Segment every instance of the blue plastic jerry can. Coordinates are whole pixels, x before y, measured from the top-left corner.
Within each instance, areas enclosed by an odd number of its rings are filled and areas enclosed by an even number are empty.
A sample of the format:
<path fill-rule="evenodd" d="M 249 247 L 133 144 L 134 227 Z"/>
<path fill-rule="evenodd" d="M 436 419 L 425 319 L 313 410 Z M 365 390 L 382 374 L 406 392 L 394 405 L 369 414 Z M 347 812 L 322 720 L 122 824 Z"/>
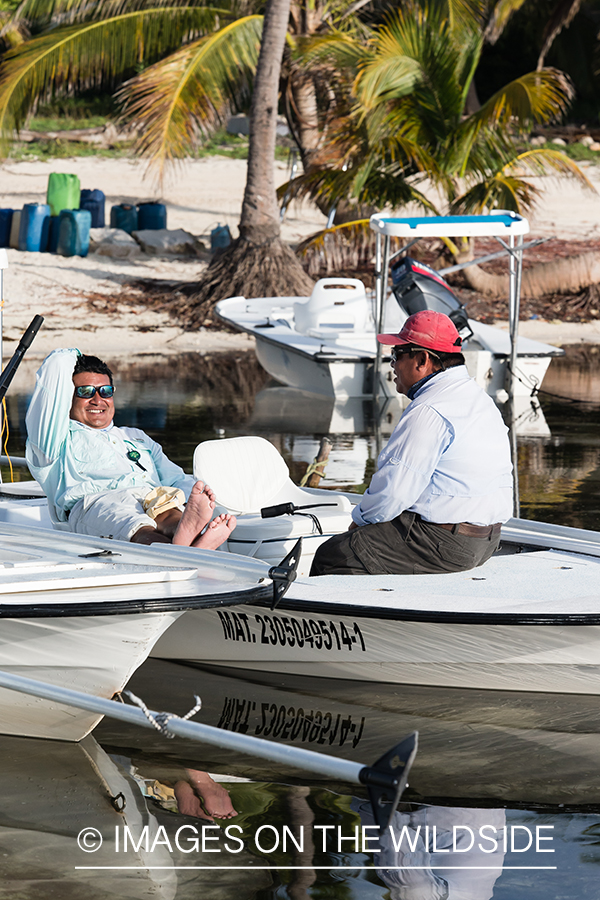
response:
<path fill-rule="evenodd" d="M 223 249 L 229 246 L 232 240 L 231 232 L 228 225 L 221 226 L 219 223 L 210 233 L 211 249 L 213 252 L 218 249 Z"/>

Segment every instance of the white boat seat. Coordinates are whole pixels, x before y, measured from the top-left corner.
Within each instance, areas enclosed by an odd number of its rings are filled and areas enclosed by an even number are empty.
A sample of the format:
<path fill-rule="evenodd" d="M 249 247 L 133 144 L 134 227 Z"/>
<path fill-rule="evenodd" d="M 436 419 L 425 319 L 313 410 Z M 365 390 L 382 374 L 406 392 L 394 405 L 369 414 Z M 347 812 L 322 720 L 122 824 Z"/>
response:
<path fill-rule="evenodd" d="M 280 561 L 299 537 L 303 537 L 303 570 L 310 568 L 310 561 L 319 544 L 334 534 L 347 530 L 350 523 L 352 505 L 349 499 L 341 494 L 328 491 L 313 491 L 300 488 L 291 481 L 287 465 L 275 447 L 263 437 L 250 436 L 204 442 L 195 448 L 193 464 L 194 477 L 207 483 L 215 493 L 218 504 L 237 516 L 238 523 L 225 549 L 274 562 Z M 282 503 L 292 503 L 297 506 L 326 503 L 335 505 L 318 507 L 307 512 L 316 515 L 323 534 L 320 533 L 313 519 L 304 515 L 284 515 L 273 518 L 261 519 L 260 509 Z"/>
<path fill-rule="evenodd" d="M 38 507 L 38 511 L 39 523 L 41 527 L 47 527 L 48 518 L 54 530 L 69 531 L 68 523 L 64 522 L 59 519 L 55 509 L 49 498 L 47 498 L 42 487 L 38 482 L 32 480 L 10 484 L 3 484 L 0 491 L 11 493 L 17 496 L 22 493 L 29 494 L 33 494 L 45 499 L 37 504 L 30 504 L 31 507 Z M 31 517 L 31 509 L 28 516 Z M 11 521 L 16 520 L 11 517 Z"/>
<path fill-rule="evenodd" d="M 51 524 L 46 497 L 40 485 L 34 480 L 15 482 L 4 482 L 0 484 L 0 522 L 21 525 L 27 525 L 39 528 L 51 528 Z"/>
<path fill-rule="evenodd" d="M 295 329 L 300 333 L 314 336 L 329 335 L 333 332 L 356 332 L 361 333 L 373 328 L 370 311 L 370 305 L 367 300 L 364 284 L 359 279 L 337 278 L 331 277 L 318 280 L 308 300 L 294 302 Z"/>

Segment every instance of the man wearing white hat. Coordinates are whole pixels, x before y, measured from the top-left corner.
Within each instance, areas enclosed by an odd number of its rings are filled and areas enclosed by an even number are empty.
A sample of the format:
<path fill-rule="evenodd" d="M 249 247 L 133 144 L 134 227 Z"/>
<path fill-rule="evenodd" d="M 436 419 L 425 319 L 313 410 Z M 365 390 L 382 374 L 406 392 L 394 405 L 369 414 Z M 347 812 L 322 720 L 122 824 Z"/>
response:
<path fill-rule="evenodd" d="M 311 575 L 338 574 L 418 574 L 463 571 L 482 565 L 499 546 L 501 524 L 512 515 L 512 468 L 507 429 L 493 400 L 469 377 L 461 350 L 461 339 L 452 321 L 442 313 L 426 310 L 410 316 L 398 334 L 378 334 L 378 342 L 393 346 L 392 361 L 397 392 L 406 394 L 411 401 L 378 460 L 378 469 L 355 511 L 349 531 L 335 536 L 320 546 L 314 558 Z"/>

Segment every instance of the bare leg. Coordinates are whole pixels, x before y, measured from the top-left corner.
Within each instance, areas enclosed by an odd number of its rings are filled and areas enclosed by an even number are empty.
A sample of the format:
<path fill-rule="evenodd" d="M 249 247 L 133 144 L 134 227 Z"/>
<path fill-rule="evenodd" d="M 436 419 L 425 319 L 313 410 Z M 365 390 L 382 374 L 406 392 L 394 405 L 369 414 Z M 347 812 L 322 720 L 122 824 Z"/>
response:
<path fill-rule="evenodd" d="M 146 545 L 157 543 L 171 543 L 171 539 L 157 531 L 154 527 L 149 526 L 147 527 L 142 527 L 131 537 L 130 542 L 138 543 Z"/>
<path fill-rule="evenodd" d="M 183 514 L 181 510 L 174 508 L 158 515 L 155 519 L 157 530 L 160 534 L 166 536 L 171 541 L 176 531 Z"/>
<path fill-rule="evenodd" d="M 213 513 L 215 505 L 215 497 L 211 489 L 202 482 L 197 482 L 192 489 L 185 509 L 173 534 L 172 543 L 184 546 L 193 546 L 196 538 L 209 522 Z"/>
<path fill-rule="evenodd" d="M 214 519 L 209 525 L 205 532 L 198 537 L 191 545 L 195 547 L 205 549 L 217 549 L 220 545 L 226 541 L 236 526 L 237 521 L 234 515 L 222 514 Z"/>

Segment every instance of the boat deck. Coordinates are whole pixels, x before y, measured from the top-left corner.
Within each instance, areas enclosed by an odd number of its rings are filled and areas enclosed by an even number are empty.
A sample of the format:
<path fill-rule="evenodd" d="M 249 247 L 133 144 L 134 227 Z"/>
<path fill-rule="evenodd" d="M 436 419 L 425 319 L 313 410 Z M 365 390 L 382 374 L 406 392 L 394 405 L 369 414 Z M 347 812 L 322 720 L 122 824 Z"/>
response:
<path fill-rule="evenodd" d="M 358 577 L 334 575 L 296 581 L 280 605 L 281 609 L 360 615 L 369 618 L 493 623 L 572 624 L 600 624 L 600 557 L 557 550 L 536 550 L 517 553 L 498 554 L 481 567 L 464 572 L 439 575 L 385 575 Z"/>

